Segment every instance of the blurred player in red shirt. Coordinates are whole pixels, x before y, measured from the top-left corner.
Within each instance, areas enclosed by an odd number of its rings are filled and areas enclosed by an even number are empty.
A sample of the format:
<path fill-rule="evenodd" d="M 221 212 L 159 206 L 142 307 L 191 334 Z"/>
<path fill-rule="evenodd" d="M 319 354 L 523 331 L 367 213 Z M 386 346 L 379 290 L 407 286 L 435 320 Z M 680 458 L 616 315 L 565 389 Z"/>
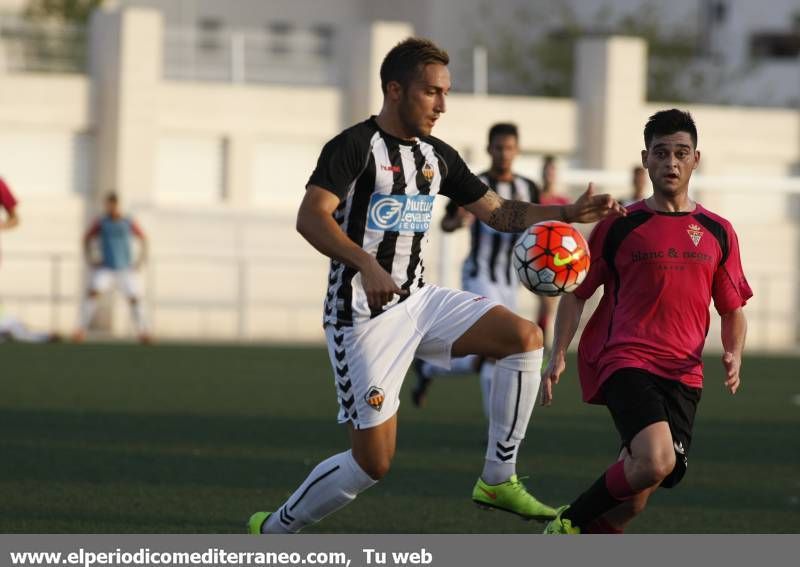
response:
<path fill-rule="evenodd" d="M 2 178 L 0 178 L 0 211 L 4 212 L 5 220 L 3 220 L 3 215 L 0 215 L 0 230 L 8 230 L 16 227 L 19 223 L 19 218 L 16 212 L 16 209 L 18 202 L 12 193 L 11 190 Z"/>

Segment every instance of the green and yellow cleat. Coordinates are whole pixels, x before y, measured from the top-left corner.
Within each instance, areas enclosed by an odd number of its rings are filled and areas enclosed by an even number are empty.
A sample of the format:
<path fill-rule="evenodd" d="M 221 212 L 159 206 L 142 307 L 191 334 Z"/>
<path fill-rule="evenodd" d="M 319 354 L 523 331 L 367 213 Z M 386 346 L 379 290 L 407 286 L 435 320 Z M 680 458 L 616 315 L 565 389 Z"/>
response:
<path fill-rule="evenodd" d="M 247 533 L 253 535 L 261 535 L 261 529 L 263 525 L 272 513 L 273 512 L 262 512 L 255 512 L 249 519 L 247 523 Z"/>
<path fill-rule="evenodd" d="M 543 534 L 548 535 L 575 535 L 581 533 L 580 528 L 572 525 L 571 520 L 562 517 L 563 512 L 565 512 L 570 506 L 562 506 L 557 511 L 556 517 L 546 525 Z"/>
<path fill-rule="evenodd" d="M 512 513 L 528 520 L 548 521 L 556 518 L 556 510 L 540 502 L 527 491 L 523 483 L 518 479 L 517 475 L 513 475 L 505 482 L 495 485 L 489 485 L 479 478 L 476 483 L 472 493 L 472 499 L 479 507 L 497 509 Z"/>

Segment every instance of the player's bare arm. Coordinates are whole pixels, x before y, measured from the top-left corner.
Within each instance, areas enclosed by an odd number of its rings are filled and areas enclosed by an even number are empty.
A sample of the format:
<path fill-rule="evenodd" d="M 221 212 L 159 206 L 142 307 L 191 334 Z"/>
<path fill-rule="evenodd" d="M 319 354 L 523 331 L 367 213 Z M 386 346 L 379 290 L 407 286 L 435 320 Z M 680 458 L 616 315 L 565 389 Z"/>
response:
<path fill-rule="evenodd" d="M 341 201 L 333 192 L 310 184 L 298 211 L 296 229 L 318 251 L 328 257 L 357 269 L 360 273 L 370 308 L 379 308 L 392 300 L 394 295 L 406 295 L 409 291 L 400 289 L 392 279 L 390 274 L 383 269 L 374 257 L 366 252 L 344 234 L 332 216 Z"/>
<path fill-rule="evenodd" d="M 83 240 L 83 252 L 85 261 L 92 267 L 99 267 L 102 263 L 93 260 L 91 252 L 91 244 L 93 240 L 97 235 L 97 226 L 95 223 L 85 234 Z"/>
<path fill-rule="evenodd" d="M 541 403 L 546 406 L 552 404 L 553 394 L 553 386 L 557 384 L 566 366 L 565 358 L 567 349 L 577 331 L 585 303 L 585 300 L 577 298 L 574 294 L 566 294 L 561 297 L 555 322 L 553 345 L 551 356 L 547 366 L 542 374 L 542 386 Z"/>
<path fill-rule="evenodd" d="M 556 220 L 585 223 L 598 221 L 611 214 L 626 215 L 625 208 L 608 194 L 594 195 L 594 184 L 590 183 L 587 189 L 574 203 L 567 205 L 540 205 L 519 201 L 504 199 L 491 190 L 475 202 L 464 207 L 479 219 L 496 230 L 503 232 L 519 232 L 536 223 L 547 220 Z"/>
<path fill-rule="evenodd" d="M 725 385 L 733 395 L 739 388 L 741 383 L 740 374 L 742 354 L 746 336 L 747 323 L 742 307 L 721 316 L 721 333 L 724 352 L 722 359 L 726 374 Z"/>
<path fill-rule="evenodd" d="M 16 211 L 16 209 L 11 209 L 10 211 L 6 211 L 6 218 L 4 221 L 0 221 L 0 230 L 9 230 L 14 228 L 18 226 L 20 222 L 19 216 Z"/>
<path fill-rule="evenodd" d="M 146 236 L 142 233 L 137 235 L 140 245 L 139 255 L 135 263 L 135 267 L 138 269 L 142 267 L 147 261 L 148 256 L 149 252 L 148 240 Z"/>

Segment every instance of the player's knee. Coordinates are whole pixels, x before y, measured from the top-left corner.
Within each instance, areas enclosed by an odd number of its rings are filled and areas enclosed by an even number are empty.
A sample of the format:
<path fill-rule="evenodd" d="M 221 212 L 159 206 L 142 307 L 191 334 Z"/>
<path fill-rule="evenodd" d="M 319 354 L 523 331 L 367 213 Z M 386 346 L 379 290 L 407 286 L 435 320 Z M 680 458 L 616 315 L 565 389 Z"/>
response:
<path fill-rule="evenodd" d="M 526 319 L 520 318 L 517 323 L 517 332 L 518 344 L 516 345 L 519 350 L 516 352 L 530 352 L 542 348 L 543 344 L 543 334 L 541 328 Z"/>
<path fill-rule="evenodd" d="M 639 471 L 640 481 L 647 486 L 656 486 L 662 482 L 673 470 L 676 462 L 674 451 L 659 451 L 649 455 L 639 460 Z"/>
<path fill-rule="evenodd" d="M 391 467 L 391 457 L 387 456 L 374 456 L 364 460 L 364 462 L 359 461 L 359 464 L 364 472 L 371 478 L 374 480 L 380 480 L 387 475 Z"/>

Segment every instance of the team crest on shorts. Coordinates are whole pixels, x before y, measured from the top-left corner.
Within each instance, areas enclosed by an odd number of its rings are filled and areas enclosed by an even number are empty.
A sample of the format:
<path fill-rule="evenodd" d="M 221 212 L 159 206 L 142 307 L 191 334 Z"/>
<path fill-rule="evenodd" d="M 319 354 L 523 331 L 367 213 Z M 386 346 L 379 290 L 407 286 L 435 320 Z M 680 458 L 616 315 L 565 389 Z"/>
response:
<path fill-rule="evenodd" d="M 375 410 L 380 411 L 382 407 L 385 397 L 383 390 L 377 387 L 371 386 L 365 396 L 365 400 L 367 404 Z"/>
<path fill-rule="evenodd" d="M 695 246 L 698 246 L 701 239 L 704 234 L 700 226 L 694 224 L 690 224 L 687 230 L 687 232 Z"/>
<path fill-rule="evenodd" d="M 424 178 L 429 183 L 431 182 L 434 176 L 434 170 L 432 166 L 427 162 L 426 162 L 422 169 L 422 173 Z"/>

